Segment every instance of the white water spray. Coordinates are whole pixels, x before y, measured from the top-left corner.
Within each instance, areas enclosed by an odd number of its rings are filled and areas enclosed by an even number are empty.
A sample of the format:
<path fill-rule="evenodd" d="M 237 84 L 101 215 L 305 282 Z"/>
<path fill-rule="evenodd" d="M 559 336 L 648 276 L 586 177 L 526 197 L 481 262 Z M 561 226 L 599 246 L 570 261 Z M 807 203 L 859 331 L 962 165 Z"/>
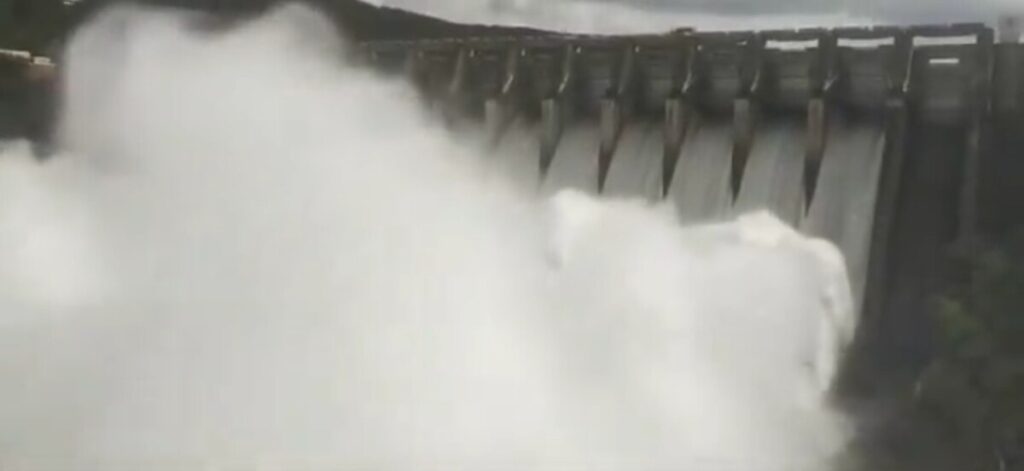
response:
<path fill-rule="evenodd" d="M 303 8 L 288 8 L 225 33 L 198 32 L 188 14 L 130 9 L 109 12 L 78 34 L 69 51 L 62 142 L 66 154 L 39 165 L 22 148 L 7 148 L 0 162 L 0 398 L 0 468 L 30 470 L 197 469 L 718 470 L 826 470 L 847 436 L 843 419 L 827 407 L 827 390 L 854 325 L 841 257 L 826 243 L 805 239 L 765 213 L 714 226 L 680 227 L 670 209 L 628 201 L 601 201 L 570 191 L 545 201 L 495 175 L 484 151 L 457 141 L 420 109 L 407 86 L 340 63 L 341 52 L 323 19 Z"/>

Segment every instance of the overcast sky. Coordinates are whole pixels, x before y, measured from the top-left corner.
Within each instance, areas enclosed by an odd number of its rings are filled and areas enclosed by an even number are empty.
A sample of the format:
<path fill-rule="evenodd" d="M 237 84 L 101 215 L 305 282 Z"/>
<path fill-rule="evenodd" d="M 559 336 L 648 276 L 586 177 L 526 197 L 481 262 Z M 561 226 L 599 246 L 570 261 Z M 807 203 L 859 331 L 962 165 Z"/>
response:
<path fill-rule="evenodd" d="M 993 22 L 997 16 L 1009 13 L 1024 14 L 1024 0 L 379 0 L 375 2 L 433 14 L 455 20 L 523 24 L 540 27 L 593 32 L 628 32 L 657 31 L 684 26 L 693 26 L 704 30 L 727 29 L 760 29 L 784 27 L 874 24 L 892 24 L 981 21 Z"/>

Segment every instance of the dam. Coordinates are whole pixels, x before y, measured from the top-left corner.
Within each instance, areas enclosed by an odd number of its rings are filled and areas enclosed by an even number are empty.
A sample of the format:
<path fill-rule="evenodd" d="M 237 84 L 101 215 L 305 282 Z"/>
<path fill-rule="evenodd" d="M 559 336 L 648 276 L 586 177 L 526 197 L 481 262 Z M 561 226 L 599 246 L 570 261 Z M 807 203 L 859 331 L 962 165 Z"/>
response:
<path fill-rule="evenodd" d="M 568 187 L 603 195 L 671 201 L 685 222 L 715 221 L 748 211 L 767 209 L 805 233 L 831 240 L 845 253 L 857 305 L 864 315 L 863 331 L 906 356 L 922 355 L 926 348 L 906 334 L 938 288 L 952 273 L 950 259 L 969 254 L 981 236 L 1019 223 L 1021 192 L 1022 113 L 1024 109 L 1024 47 L 1012 42 L 996 42 L 994 30 L 983 24 L 742 32 L 703 32 L 685 29 L 662 35 L 622 37 L 550 35 L 363 42 L 359 60 L 416 84 L 426 102 L 452 125 L 481 133 L 503 165 L 545 192 Z"/>
<path fill-rule="evenodd" d="M 988 302 L 974 264 L 989 257 L 993 243 L 1022 223 L 1022 49 L 1014 35 L 982 24 L 717 32 L 683 29 L 653 35 L 605 36 L 453 24 L 408 15 L 388 25 L 386 8 L 333 18 L 352 41 L 336 49 L 330 18 L 292 5 L 222 18 L 224 1 L 212 14 L 115 10 L 36 53 L 0 53 L 0 256 L 5 320 L 2 375 L 7 391 L 0 403 L 0 461 L 24 469 L 140 468 L 136 463 L 184 463 L 180 468 L 311 463 L 338 468 L 416 469 L 440 463 L 467 469 L 828 469 L 823 463 L 855 458 L 847 469 L 972 469 L 973 452 L 941 437 L 958 428 L 904 420 L 947 347 L 937 304 L 965 291 L 964 312 Z M 518 189 L 486 177 L 483 167 L 515 178 Z M 996 441 L 995 464 L 1015 449 Z M 791 227 L 767 217 L 739 217 L 768 210 Z"/>
<path fill-rule="evenodd" d="M 721 220 L 743 212 L 767 209 L 803 232 L 833 241 L 845 254 L 856 301 L 863 315 L 861 335 L 878 355 L 912 359 L 927 357 L 929 335 L 920 335 L 921 319 L 932 296 L 950 279 L 963 275 L 955 260 L 971 253 L 978 241 L 1024 221 L 1024 162 L 1024 47 L 984 24 L 969 24 L 734 32 L 707 32 L 684 28 L 664 34 L 629 36 L 572 35 L 528 29 L 461 25 L 351 2 L 364 10 L 336 12 L 342 28 L 358 43 L 353 58 L 390 75 L 403 77 L 418 88 L 422 100 L 453 127 L 474 133 L 491 148 L 485 155 L 543 193 L 570 187 L 596 194 L 672 202 L 681 221 L 693 223 Z M 45 141 L 55 108 L 52 66 L 26 57 L 1 57 L 5 93 L 0 116 L 14 133 Z"/>

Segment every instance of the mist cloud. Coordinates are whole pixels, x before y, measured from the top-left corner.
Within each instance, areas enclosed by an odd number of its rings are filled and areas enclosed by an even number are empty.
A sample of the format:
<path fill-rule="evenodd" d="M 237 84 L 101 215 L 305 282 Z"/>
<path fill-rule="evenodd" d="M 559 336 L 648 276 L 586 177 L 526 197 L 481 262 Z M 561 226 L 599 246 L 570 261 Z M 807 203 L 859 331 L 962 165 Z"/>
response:
<path fill-rule="evenodd" d="M 331 27 L 312 10 L 288 7 L 229 31 L 199 33 L 187 13 L 129 8 L 109 11 L 79 32 L 67 52 L 60 155 L 40 165 L 25 146 L 4 147 L 0 172 L 0 259 L 7 261 L 0 276 L 0 468 L 31 470 L 361 469 L 548 470 L 686 469 L 816 471 L 831 464 L 849 437 L 849 421 L 828 405 L 834 371 L 855 325 L 841 255 L 828 243 L 806 239 L 765 213 L 711 226 L 681 227 L 670 209 L 627 200 L 608 201 L 570 192 L 546 200 L 493 167 L 489 149 L 457 139 L 424 108 L 407 85 L 343 63 L 344 45 L 325 37 Z"/>

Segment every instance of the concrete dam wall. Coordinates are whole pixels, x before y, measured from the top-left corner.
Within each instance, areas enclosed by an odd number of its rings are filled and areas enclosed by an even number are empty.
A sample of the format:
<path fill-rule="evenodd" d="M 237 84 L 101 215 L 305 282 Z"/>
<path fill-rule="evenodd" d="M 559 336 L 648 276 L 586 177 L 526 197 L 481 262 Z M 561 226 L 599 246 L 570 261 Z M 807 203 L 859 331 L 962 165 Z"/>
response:
<path fill-rule="evenodd" d="M 923 318 L 933 295 L 955 274 L 951 255 L 969 255 L 980 238 L 1020 223 L 1024 193 L 1024 72 L 1024 46 L 995 43 L 993 30 L 982 24 L 914 27 L 714 33 L 680 30 L 667 35 L 623 37 L 563 36 L 462 38 L 420 41 L 379 41 L 363 43 L 361 58 L 379 69 L 404 76 L 419 87 L 425 100 L 454 126 L 472 127 L 493 145 L 494 157 L 545 192 L 570 187 L 601 194 L 673 201 L 682 221 L 712 221 L 751 210 L 767 209 L 806 233 L 831 240 L 845 253 L 857 301 L 865 315 L 863 333 L 875 353 L 904 359 L 909 370 L 928 354 L 931 338 Z"/>

